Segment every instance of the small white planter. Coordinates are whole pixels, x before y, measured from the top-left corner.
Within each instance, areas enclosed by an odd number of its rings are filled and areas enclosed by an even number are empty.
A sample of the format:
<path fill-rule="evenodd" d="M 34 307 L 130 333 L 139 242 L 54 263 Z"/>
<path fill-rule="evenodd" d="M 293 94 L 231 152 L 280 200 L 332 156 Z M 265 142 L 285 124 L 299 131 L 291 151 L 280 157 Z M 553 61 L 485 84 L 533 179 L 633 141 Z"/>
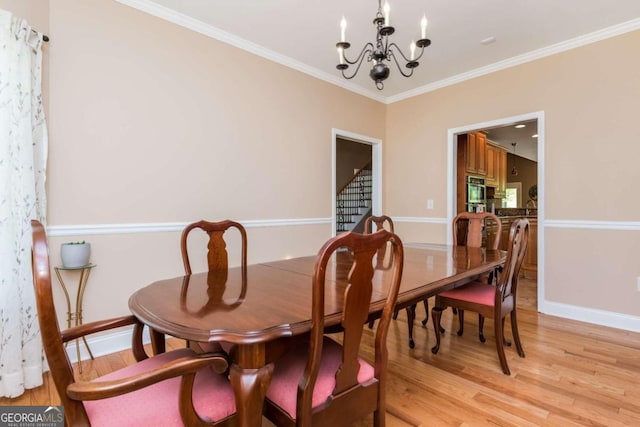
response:
<path fill-rule="evenodd" d="M 90 243 L 82 242 L 84 243 L 65 243 L 61 244 L 61 250 L 60 252 L 63 266 L 66 268 L 79 268 L 89 264 L 90 254 L 91 248 Z"/>

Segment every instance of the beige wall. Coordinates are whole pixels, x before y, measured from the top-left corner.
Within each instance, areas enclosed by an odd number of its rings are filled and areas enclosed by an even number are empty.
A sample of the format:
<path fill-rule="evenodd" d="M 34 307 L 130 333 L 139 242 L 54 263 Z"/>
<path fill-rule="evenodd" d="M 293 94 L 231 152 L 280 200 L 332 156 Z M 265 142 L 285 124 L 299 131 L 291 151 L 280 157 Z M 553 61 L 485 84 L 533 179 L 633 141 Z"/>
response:
<path fill-rule="evenodd" d="M 638 221 L 640 204 L 635 197 L 640 147 L 632 136 L 640 107 L 639 60 L 640 30 L 386 106 L 109 0 L 0 1 L 0 6 L 24 17 L 53 39 L 48 45 L 50 158 L 49 163 L 49 225 L 151 224 L 231 217 L 240 221 L 331 217 L 331 128 L 336 128 L 383 139 L 384 212 L 396 217 L 437 219 L 432 222 L 400 222 L 395 226 L 405 241 L 446 242 L 447 160 L 447 129 L 544 110 L 545 158 L 545 219 L 552 221 Z M 640 274 L 636 254 L 640 252 L 639 232 L 548 227 L 544 231 L 545 292 L 548 302 L 635 316 L 640 315 L 640 297 L 634 278 Z M 128 313 L 126 301 L 132 291 L 155 279 L 181 273 L 177 232 L 159 232 L 68 236 L 51 238 L 52 261 L 57 264 L 59 242 L 79 238 L 92 241 L 96 267 L 86 295 L 86 319 Z M 331 233 L 329 223 L 293 226 L 249 228 L 249 254 L 251 262 L 313 253 Z M 434 199 L 434 210 L 426 211 L 426 199 Z"/>
<path fill-rule="evenodd" d="M 509 153 L 507 155 L 507 167 L 506 171 L 507 175 L 507 182 L 510 183 L 520 182 L 522 187 L 521 202 L 521 207 L 526 207 L 528 202 L 530 199 L 528 192 L 533 185 L 537 185 L 537 162 Z M 518 175 L 512 175 L 512 171 L 515 166 Z"/>
<path fill-rule="evenodd" d="M 242 221 L 331 218 L 331 163 L 332 127 L 381 139 L 384 134 L 384 105 L 110 0 L 58 0 L 50 2 L 34 1 L 18 10 L 12 1 L 6 8 L 30 21 L 49 13 L 38 25 L 50 34 L 50 113 L 47 121 L 50 133 L 50 154 L 48 168 L 48 225 L 53 227 L 87 225 L 180 223 L 206 218 L 211 220 L 229 218 Z M 99 265 L 92 273 L 85 299 L 85 320 L 127 313 L 127 297 L 136 289 L 157 279 L 182 273 L 179 251 L 179 231 L 126 234 L 62 236 L 50 238 L 52 264 L 59 264 L 59 243 L 84 238 L 93 244 L 92 260 Z M 330 223 L 248 229 L 250 262 L 313 254 L 331 234 Z"/>
<path fill-rule="evenodd" d="M 587 317 L 599 310 L 634 316 L 640 315 L 640 294 L 636 286 L 636 278 L 640 273 L 637 255 L 640 251 L 640 232 L 633 226 L 626 230 L 599 229 L 598 222 L 624 226 L 625 222 L 635 223 L 640 216 L 640 200 L 629 195 L 636 194 L 640 173 L 637 160 L 640 156 L 640 146 L 633 136 L 640 107 L 640 57 L 635 53 L 640 43 L 640 30 L 442 89 L 390 105 L 387 111 L 387 131 L 385 141 L 385 193 L 389 214 L 397 216 L 423 216 L 446 217 L 447 160 L 447 129 L 544 110 L 545 155 L 543 160 L 545 173 L 538 178 L 545 183 L 545 218 L 549 223 L 544 232 L 546 243 L 543 252 L 546 269 L 543 281 L 547 303 L 555 310 L 565 304 L 585 309 Z M 445 241 L 447 228 L 444 224 L 435 233 L 433 224 L 410 223 L 402 225 L 401 232 L 421 239 Z M 574 222 L 592 221 L 590 228 L 577 230 L 559 225 L 560 221 Z M 435 198 L 435 211 L 425 209 L 427 198 Z"/>

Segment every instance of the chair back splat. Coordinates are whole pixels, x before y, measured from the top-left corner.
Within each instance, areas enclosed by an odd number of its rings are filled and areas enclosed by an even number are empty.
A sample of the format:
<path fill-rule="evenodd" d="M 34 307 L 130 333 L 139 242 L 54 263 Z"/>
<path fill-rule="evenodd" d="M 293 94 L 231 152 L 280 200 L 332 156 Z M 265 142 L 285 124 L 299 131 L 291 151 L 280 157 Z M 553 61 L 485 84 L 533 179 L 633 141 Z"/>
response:
<path fill-rule="evenodd" d="M 478 213 L 462 212 L 455 217 L 452 224 L 453 236 L 453 244 L 472 247 L 483 247 L 483 230 L 488 220 L 496 224 L 497 229 L 496 234 L 496 238 L 491 246 L 491 249 L 498 249 L 502 226 L 500 219 L 494 214 L 488 212 Z"/>
<path fill-rule="evenodd" d="M 247 260 L 247 237 L 245 229 L 240 223 L 229 220 L 225 220 L 217 222 L 211 222 L 202 220 L 197 222 L 189 224 L 183 231 L 181 237 L 181 250 L 185 273 L 187 275 L 192 274 L 188 248 L 188 238 L 191 232 L 195 229 L 200 229 L 206 233 L 209 237 L 207 257 L 207 263 L 208 271 L 226 271 L 229 265 L 227 247 L 224 235 L 230 228 L 236 228 L 240 234 L 241 244 L 241 267 L 246 270 Z"/>
<path fill-rule="evenodd" d="M 398 236 L 385 229 L 372 234 L 345 233 L 330 240 L 318 251 L 313 278 L 312 328 L 308 338 L 308 346 L 300 345 L 276 362 L 272 382 L 267 394 L 265 415 L 278 426 L 348 426 L 373 412 L 375 426 L 384 426 L 387 361 L 387 333 L 398 294 L 403 264 L 403 246 Z M 342 312 L 339 322 L 342 332 L 341 345 L 325 335 L 326 326 L 325 296 L 342 300 Z M 363 327 L 371 312 L 382 312 L 374 340 L 375 364 L 370 366 L 360 355 L 363 342 Z M 392 268 L 378 268 L 379 260 L 376 255 L 386 246 L 394 263 Z"/>
<path fill-rule="evenodd" d="M 372 224 L 376 224 L 376 230 L 386 229 L 392 233 L 394 233 L 394 225 L 393 221 L 390 216 L 382 215 L 380 216 L 369 216 L 365 221 L 365 229 L 364 233 L 369 235 L 372 231 Z M 386 228 L 384 227 L 386 223 Z"/>

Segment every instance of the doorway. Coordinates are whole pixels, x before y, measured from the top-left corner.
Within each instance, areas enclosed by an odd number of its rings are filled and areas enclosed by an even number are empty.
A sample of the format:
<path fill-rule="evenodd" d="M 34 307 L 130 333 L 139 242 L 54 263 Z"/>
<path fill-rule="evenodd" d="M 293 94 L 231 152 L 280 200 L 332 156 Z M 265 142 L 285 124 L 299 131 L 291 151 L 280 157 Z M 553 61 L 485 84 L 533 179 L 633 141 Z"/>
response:
<path fill-rule="evenodd" d="M 539 306 L 544 300 L 544 255 L 545 251 L 544 232 L 545 225 L 544 174 L 544 144 L 545 140 L 544 129 L 544 111 L 540 111 L 517 116 L 507 117 L 487 122 L 468 125 L 448 130 L 447 163 L 447 222 L 450 228 L 456 214 L 457 168 L 457 145 L 458 135 L 491 128 L 503 127 L 526 121 L 537 120 L 537 175 L 538 179 L 537 190 L 537 211 L 538 217 L 537 244 L 537 275 L 538 279 L 537 300 Z M 447 233 L 447 244 L 453 244 L 451 233 Z"/>
<path fill-rule="evenodd" d="M 379 139 L 338 129 L 332 129 L 332 187 L 331 191 L 332 199 L 332 236 L 337 235 L 337 208 L 338 178 L 343 175 L 338 169 L 338 144 L 342 141 L 346 141 L 351 143 L 364 144 L 370 147 L 371 163 L 371 214 L 376 215 L 381 215 L 381 210 L 382 190 L 381 186 L 382 180 L 381 174 L 382 166 L 382 151 L 381 147 L 382 141 Z"/>

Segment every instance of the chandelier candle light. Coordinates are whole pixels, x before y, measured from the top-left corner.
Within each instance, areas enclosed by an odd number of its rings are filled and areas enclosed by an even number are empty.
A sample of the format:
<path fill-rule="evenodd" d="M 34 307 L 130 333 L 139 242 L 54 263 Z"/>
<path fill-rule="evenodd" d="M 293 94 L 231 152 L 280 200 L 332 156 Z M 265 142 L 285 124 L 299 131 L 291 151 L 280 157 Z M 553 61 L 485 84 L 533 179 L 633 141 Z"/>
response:
<path fill-rule="evenodd" d="M 377 29 L 377 33 L 375 45 L 369 42 L 364 47 L 356 59 L 352 61 L 347 58 L 344 51 L 350 47 L 350 43 L 346 41 L 346 31 L 347 23 L 344 16 L 340 22 L 341 34 L 340 42 L 336 44 L 339 57 L 339 62 L 336 68 L 341 71 L 344 78 L 351 79 L 357 74 L 365 58 L 370 62 L 374 63 L 369 75 L 375 82 L 377 89 L 381 90 L 385 87 L 383 81 L 387 79 L 390 73 L 389 67 L 384 61 L 391 62 L 392 58 L 401 74 L 405 77 L 411 77 L 414 69 L 420 65 L 418 61 L 422 56 L 425 48 L 431 44 L 430 40 L 426 38 L 427 21 L 426 14 L 421 21 L 421 38 L 416 42 L 411 41 L 410 50 L 410 58 L 406 57 L 399 47 L 393 42 L 389 43 L 389 36 L 395 32 L 395 28 L 390 25 L 389 15 L 390 9 L 388 2 L 384 3 L 384 9 L 379 1 L 378 11 L 373 22 Z M 350 75 L 344 72 L 350 67 L 348 66 L 357 64 L 355 71 Z M 402 59 L 408 71 L 404 71 L 398 59 L 398 54 Z M 420 48 L 419 56 L 415 56 L 416 47 Z"/>

